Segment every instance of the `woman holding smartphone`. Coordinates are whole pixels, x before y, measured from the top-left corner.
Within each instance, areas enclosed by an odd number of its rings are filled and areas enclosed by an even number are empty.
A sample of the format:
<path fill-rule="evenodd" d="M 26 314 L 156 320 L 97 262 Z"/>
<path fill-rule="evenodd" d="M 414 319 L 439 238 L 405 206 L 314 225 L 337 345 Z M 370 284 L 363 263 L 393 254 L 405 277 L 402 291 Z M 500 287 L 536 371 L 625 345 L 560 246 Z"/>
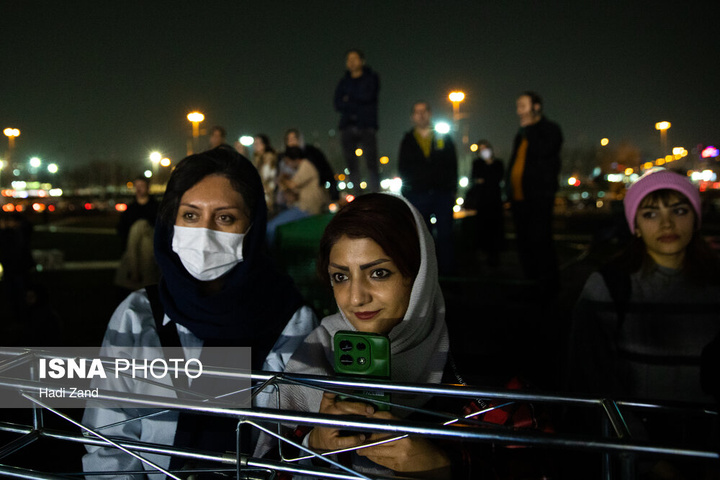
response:
<path fill-rule="evenodd" d="M 412 206 L 400 197 L 383 194 L 370 194 L 359 197 L 341 209 L 328 224 L 321 240 L 318 272 L 331 286 L 339 309 L 338 313 L 325 318 L 292 357 L 285 371 L 307 374 L 334 375 L 333 338 L 336 332 L 346 330 L 384 334 L 389 337 L 391 350 L 391 381 L 398 382 L 441 383 L 448 361 L 449 343 L 444 300 L 439 286 L 434 244 L 422 218 Z M 410 475 L 427 475 L 431 478 L 452 478 L 451 455 L 435 443 L 421 438 L 408 437 L 386 444 L 353 451 L 353 467 L 364 472 L 377 474 L 400 473 Z M 376 411 L 374 407 L 364 402 L 338 399 L 335 395 L 308 388 L 281 386 L 281 408 L 341 415 L 354 414 L 376 419 L 388 419 L 406 415 L 401 411 Z M 344 436 L 338 429 L 317 427 L 306 435 L 305 443 L 318 452 L 352 447 L 371 442 L 387 435 L 354 433 Z M 395 395 L 394 403 L 418 407 L 428 399 L 416 397 L 405 398 Z M 264 454 L 269 448 L 265 444 L 255 454 Z"/>

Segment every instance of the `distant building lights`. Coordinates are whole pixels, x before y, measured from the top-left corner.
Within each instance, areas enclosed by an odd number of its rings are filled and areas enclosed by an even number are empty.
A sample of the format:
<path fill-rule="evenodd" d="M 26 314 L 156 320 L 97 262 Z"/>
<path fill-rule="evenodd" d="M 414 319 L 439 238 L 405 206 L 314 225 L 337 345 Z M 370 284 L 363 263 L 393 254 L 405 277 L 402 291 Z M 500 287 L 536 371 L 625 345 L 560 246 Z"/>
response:
<path fill-rule="evenodd" d="M 354 186 L 353 182 L 347 182 L 347 188 L 351 190 L 355 187 Z"/>
<path fill-rule="evenodd" d="M 358 157 L 361 157 L 363 154 L 363 150 L 361 148 L 357 148 L 355 151 L 355 155 Z"/>
<path fill-rule="evenodd" d="M 348 194 L 347 196 L 346 194 L 345 200 L 349 203 L 353 201 L 354 201 L 355 197 L 354 195 Z"/>
<path fill-rule="evenodd" d="M 344 182 L 339 182 L 337 186 L 338 190 L 344 190 L 346 187 L 346 183 Z"/>
<path fill-rule="evenodd" d="M 459 186 L 464 188 L 468 186 L 469 182 L 469 181 L 468 177 L 461 177 L 459 180 Z"/>
<path fill-rule="evenodd" d="M 573 186 L 576 184 L 574 183 L 578 180 L 574 177 L 569 177 L 567 183 L 569 184 L 567 185 Z"/>
<path fill-rule="evenodd" d="M 360 188 L 364 190 L 365 189 L 367 188 L 367 182 L 363 181 L 359 184 Z"/>
<path fill-rule="evenodd" d="M 381 164 L 385 165 L 389 163 L 390 160 L 388 156 L 382 156 L 379 160 L 380 164 Z"/>
<path fill-rule="evenodd" d="M 634 171 L 633 169 L 628 167 L 628 168 L 625 169 L 624 172 L 625 175 L 630 176 Z"/>
<path fill-rule="evenodd" d="M 464 204 L 464 198 L 460 197 L 459 196 L 456 200 L 456 205 L 461 206 Z"/>
<path fill-rule="evenodd" d="M 58 172 L 59 169 L 57 164 L 53 163 L 52 163 L 47 166 L 47 168 L 48 172 L 53 173 L 53 174 Z"/>
<path fill-rule="evenodd" d="M 477 144 L 473 144 L 470 146 L 470 150 L 473 152 L 476 152 L 478 149 L 479 148 Z"/>
<path fill-rule="evenodd" d="M 33 168 L 39 168 L 41 165 L 41 159 L 37 157 L 32 157 L 29 162 L 30 166 Z"/>
<path fill-rule="evenodd" d="M 720 151 L 716 147 L 712 146 L 708 146 L 702 150 L 701 157 L 704 158 L 714 158 L 719 156 L 720 155 Z"/>
<path fill-rule="evenodd" d="M 607 138 L 602 138 L 600 142 L 601 146 L 607 146 L 609 143 L 609 139 Z"/>
<path fill-rule="evenodd" d="M 144 176 L 147 178 L 151 178 L 152 176 L 152 171 L 148 170 L 145 170 L 144 172 Z"/>
<path fill-rule="evenodd" d="M 163 167 L 168 167 L 171 165 L 171 161 L 169 158 L 165 157 L 160 160 L 160 165 Z"/>
<path fill-rule="evenodd" d="M 461 211 L 462 209 L 463 208 L 459 205 L 455 205 L 454 207 L 453 205 L 453 212 L 457 213 Z"/>

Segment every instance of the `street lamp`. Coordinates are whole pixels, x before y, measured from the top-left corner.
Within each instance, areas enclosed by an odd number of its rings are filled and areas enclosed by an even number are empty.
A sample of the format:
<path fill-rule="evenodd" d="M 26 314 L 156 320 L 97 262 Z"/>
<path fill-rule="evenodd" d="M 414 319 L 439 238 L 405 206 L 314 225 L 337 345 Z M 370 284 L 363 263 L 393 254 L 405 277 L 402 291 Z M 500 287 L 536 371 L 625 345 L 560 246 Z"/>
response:
<path fill-rule="evenodd" d="M 453 122 L 457 122 L 460 118 L 459 109 L 459 105 L 465 98 L 464 92 L 460 91 L 454 91 L 449 94 L 448 98 L 452 102 L 453 108 Z"/>
<path fill-rule="evenodd" d="M 204 115 L 201 113 L 196 111 L 188 114 L 187 118 L 192 124 L 193 132 L 192 130 L 193 136 L 193 151 L 188 153 L 194 153 L 194 151 L 198 149 L 199 125 L 204 119 Z"/>
<path fill-rule="evenodd" d="M 152 164 L 153 174 L 157 174 L 158 166 L 158 165 L 162 159 L 162 154 L 156 151 L 152 151 L 149 157 Z"/>
<path fill-rule="evenodd" d="M 57 164 L 53 163 L 52 163 L 47 166 L 47 168 L 48 172 L 53 174 L 57 173 L 59 169 Z"/>
<path fill-rule="evenodd" d="M 665 154 L 667 147 L 667 130 L 671 127 L 671 123 L 667 121 L 662 121 L 655 124 L 655 128 L 661 132 L 661 142 L 662 154 Z"/>
<path fill-rule="evenodd" d="M 16 128 L 8 127 L 3 130 L 3 132 L 8 138 L 8 146 L 7 159 L 6 157 L 7 162 L 7 166 L 12 170 L 13 160 L 13 152 L 15 145 L 15 138 L 20 135 L 20 130 Z"/>

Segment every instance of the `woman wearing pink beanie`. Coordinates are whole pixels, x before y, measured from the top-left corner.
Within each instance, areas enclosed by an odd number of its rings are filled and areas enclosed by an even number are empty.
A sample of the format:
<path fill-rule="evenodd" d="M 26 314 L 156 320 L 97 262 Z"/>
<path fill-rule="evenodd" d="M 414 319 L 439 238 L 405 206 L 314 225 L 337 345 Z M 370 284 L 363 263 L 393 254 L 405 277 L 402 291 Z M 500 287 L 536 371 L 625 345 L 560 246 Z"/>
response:
<path fill-rule="evenodd" d="M 684 401 L 702 404 L 712 402 L 713 398 L 701 388 L 700 361 L 702 350 L 720 331 L 720 261 L 699 233 L 702 213 L 699 191 L 686 176 L 664 169 L 653 169 L 642 176 L 628 188 L 624 201 L 625 216 L 633 237 L 624 251 L 588 278 L 573 312 L 573 328 L 570 347 L 569 386 L 575 390 L 605 397 L 654 401 Z M 708 425 L 701 422 L 691 425 L 684 424 L 676 417 L 668 421 L 667 415 L 654 420 L 642 410 L 636 416 L 627 417 L 635 435 L 647 435 L 650 440 L 681 440 L 681 432 L 697 441 L 708 441 Z"/>

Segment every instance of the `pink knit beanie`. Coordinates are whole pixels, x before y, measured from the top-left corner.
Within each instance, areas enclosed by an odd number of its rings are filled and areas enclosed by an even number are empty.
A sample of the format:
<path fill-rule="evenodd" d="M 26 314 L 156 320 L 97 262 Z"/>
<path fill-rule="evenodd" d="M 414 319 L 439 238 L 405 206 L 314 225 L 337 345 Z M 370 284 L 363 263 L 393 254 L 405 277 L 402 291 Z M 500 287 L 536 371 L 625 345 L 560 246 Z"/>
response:
<path fill-rule="evenodd" d="M 697 219 L 697 224 L 699 227 L 701 220 L 701 201 L 698 189 L 690 181 L 686 176 L 661 168 L 654 168 L 645 173 L 630 186 L 627 191 L 624 200 L 624 206 L 626 219 L 631 232 L 635 234 L 635 218 L 637 210 L 642 200 L 650 193 L 659 190 L 668 189 L 674 190 L 686 196 L 694 209 Z"/>

